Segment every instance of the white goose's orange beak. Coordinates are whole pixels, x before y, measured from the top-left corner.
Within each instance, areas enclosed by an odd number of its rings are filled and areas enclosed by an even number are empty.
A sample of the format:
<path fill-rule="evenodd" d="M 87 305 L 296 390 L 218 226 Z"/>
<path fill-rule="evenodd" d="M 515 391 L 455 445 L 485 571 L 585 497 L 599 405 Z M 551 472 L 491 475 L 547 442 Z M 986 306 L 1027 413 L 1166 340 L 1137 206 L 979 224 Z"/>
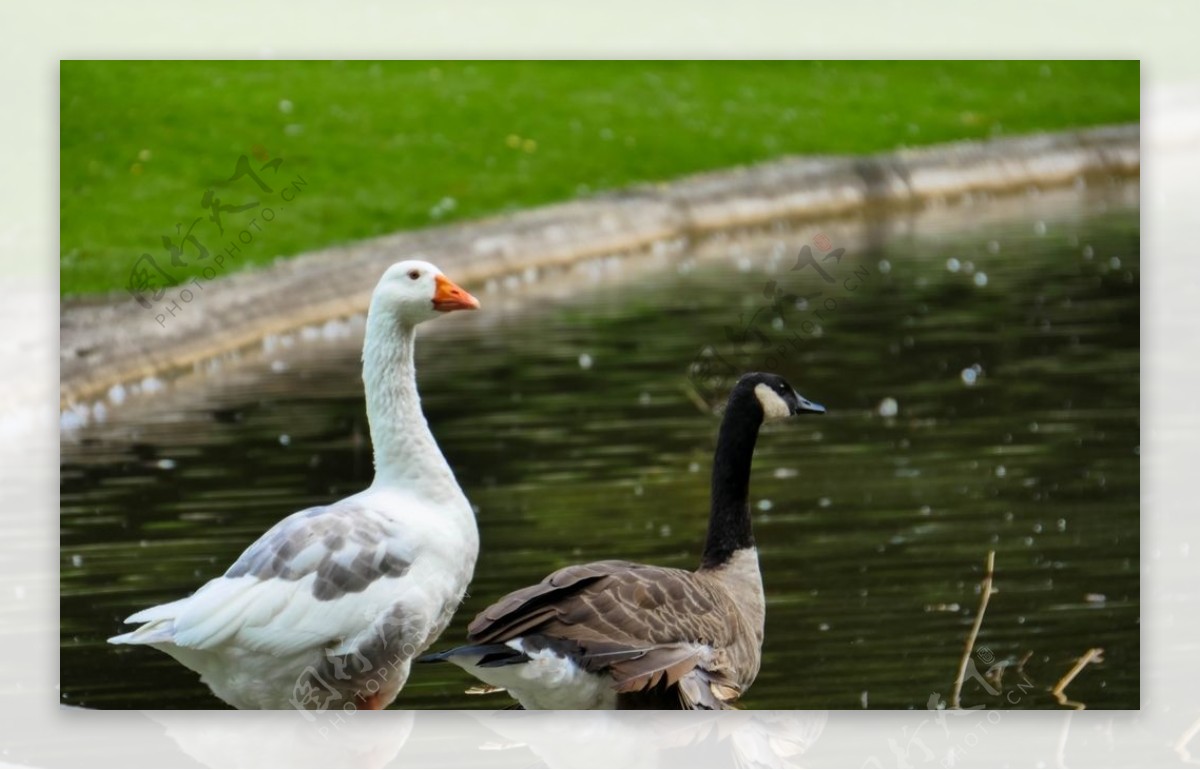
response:
<path fill-rule="evenodd" d="M 440 273 L 435 277 L 436 289 L 433 298 L 433 309 L 442 312 L 448 312 L 458 310 L 474 310 L 480 308 L 480 303 L 476 298 Z"/>

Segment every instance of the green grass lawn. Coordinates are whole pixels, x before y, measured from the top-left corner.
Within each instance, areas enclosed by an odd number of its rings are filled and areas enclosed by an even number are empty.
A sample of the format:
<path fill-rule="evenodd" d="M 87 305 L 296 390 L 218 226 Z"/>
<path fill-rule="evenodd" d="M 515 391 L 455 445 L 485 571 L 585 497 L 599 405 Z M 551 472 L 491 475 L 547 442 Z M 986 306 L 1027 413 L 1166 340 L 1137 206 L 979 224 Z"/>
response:
<path fill-rule="evenodd" d="M 258 221 L 251 241 L 225 263 L 232 270 L 355 239 L 589 195 L 600 190 L 798 153 L 863 153 L 944 141 L 1139 120 L 1139 64 L 1135 62 L 176 62 L 63 62 L 61 69 L 61 291 L 68 295 L 124 289 L 138 256 L 147 252 L 179 282 L 200 274 L 195 242 L 216 253 Z M 177 242 L 176 224 L 186 231 L 198 217 L 179 268 L 172 267 L 162 236 Z M 223 236 L 201 200 L 210 189 L 223 206 L 259 205 L 241 212 L 222 212 Z M 265 192 L 248 176 L 228 182 L 243 154 L 271 192 Z M 266 204 L 274 208 L 274 221 L 264 223 L 258 213 Z M 284 189 L 292 190 L 290 203 L 278 198 Z"/>

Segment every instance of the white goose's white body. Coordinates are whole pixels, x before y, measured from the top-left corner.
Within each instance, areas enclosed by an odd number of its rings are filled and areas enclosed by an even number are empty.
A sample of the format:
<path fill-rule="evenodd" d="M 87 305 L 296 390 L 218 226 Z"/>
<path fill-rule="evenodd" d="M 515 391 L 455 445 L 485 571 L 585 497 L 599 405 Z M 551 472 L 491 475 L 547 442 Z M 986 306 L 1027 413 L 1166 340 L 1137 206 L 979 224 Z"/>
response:
<path fill-rule="evenodd" d="M 414 326 L 442 310 L 477 307 L 477 302 L 425 262 L 404 262 L 390 268 L 376 289 L 368 316 L 363 372 L 376 468 L 375 480 L 367 490 L 337 502 L 297 512 L 279 522 L 248 548 L 223 576 L 213 579 L 189 597 L 138 612 L 126 621 L 144 624 L 110 642 L 148 645 L 167 653 L 198 674 L 219 698 L 239 708 L 341 708 L 350 701 L 358 708 L 383 708 L 395 698 L 407 679 L 412 659 L 426 649 L 447 626 L 470 581 L 478 551 L 478 535 L 473 511 L 431 435 L 420 408 L 413 362 Z"/>

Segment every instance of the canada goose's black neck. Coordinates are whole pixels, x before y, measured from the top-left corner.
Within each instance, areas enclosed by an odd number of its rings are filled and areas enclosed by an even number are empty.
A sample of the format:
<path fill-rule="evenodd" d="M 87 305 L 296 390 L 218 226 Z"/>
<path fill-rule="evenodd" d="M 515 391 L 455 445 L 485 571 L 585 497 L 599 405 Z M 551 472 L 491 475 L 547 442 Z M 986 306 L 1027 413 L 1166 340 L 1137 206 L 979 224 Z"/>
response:
<path fill-rule="evenodd" d="M 701 569 L 709 569 L 726 564 L 736 551 L 754 546 L 749 509 L 748 492 L 753 452 L 764 414 L 753 393 L 743 392 L 730 399 L 719 433 L 714 459 L 712 477 L 710 521 L 701 563 Z"/>

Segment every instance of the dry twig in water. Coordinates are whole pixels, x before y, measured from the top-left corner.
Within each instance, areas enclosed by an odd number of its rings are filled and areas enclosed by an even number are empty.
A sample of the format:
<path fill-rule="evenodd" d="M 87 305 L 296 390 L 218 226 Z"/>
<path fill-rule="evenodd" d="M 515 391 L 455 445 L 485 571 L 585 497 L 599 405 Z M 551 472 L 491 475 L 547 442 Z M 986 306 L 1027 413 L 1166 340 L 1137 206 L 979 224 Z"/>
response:
<path fill-rule="evenodd" d="M 1026 678 L 1024 670 L 1025 666 L 1034 654 L 1032 650 L 1028 650 L 1018 663 L 1015 670 L 1024 678 Z"/>
<path fill-rule="evenodd" d="M 985 574 L 980 584 L 981 592 L 981 598 L 979 608 L 973 625 L 964 648 L 949 705 L 950 708 L 956 709 L 960 708 L 960 696 L 967 669 L 991 594 L 995 592 L 992 587 L 994 574 L 995 552 L 990 551 L 987 558 Z"/>
<path fill-rule="evenodd" d="M 1077 710 L 1082 710 L 1086 708 L 1085 704 L 1069 700 L 1064 693 L 1065 689 L 1088 664 L 1103 662 L 1103 648 L 1091 648 L 1077 660 L 1071 669 L 1062 677 L 1050 692 L 1061 706 L 1069 706 Z"/>

